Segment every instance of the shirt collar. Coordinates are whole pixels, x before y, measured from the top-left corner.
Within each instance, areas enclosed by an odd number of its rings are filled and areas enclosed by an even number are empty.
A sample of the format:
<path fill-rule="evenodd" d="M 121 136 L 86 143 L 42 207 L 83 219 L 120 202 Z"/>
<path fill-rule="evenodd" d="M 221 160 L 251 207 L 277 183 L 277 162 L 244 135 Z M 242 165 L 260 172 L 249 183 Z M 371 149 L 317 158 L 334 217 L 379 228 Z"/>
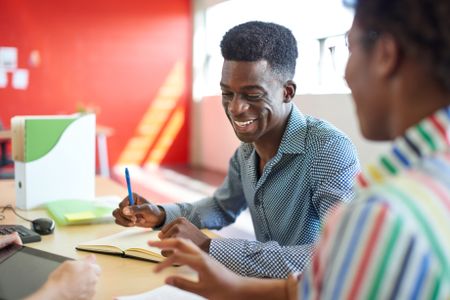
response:
<path fill-rule="evenodd" d="M 379 156 L 377 160 L 367 166 L 356 178 L 356 183 L 359 188 L 365 188 L 373 184 L 382 182 L 387 178 L 398 175 L 403 171 L 411 168 L 415 166 L 426 157 L 431 155 L 449 150 L 450 146 L 450 105 L 439 110 L 408 129 L 404 135 L 395 139 L 389 151 Z"/>
<path fill-rule="evenodd" d="M 307 128 L 307 123 L 306 118 L 295 105 L 292 105 L 292 109 L 287 123 L 286 128 L 279 146 L 278 153 L 282 153 L 299 154 L 303 153 L 305 148 L 305 143 Z"/>
<path fill-rule="evenodd" d="M 286 127 L 278 149 L 277 154 L 289 153 L 294 154 L 299 154 L 304 153 L 307 128 L 307 123 L 306 118 L 293 103 Z M 243 151 L 247 154 L 247 156 L 251 154 L 254 148 L 253 144 L 249 143 L 243 143 L 242 146 Z"/>

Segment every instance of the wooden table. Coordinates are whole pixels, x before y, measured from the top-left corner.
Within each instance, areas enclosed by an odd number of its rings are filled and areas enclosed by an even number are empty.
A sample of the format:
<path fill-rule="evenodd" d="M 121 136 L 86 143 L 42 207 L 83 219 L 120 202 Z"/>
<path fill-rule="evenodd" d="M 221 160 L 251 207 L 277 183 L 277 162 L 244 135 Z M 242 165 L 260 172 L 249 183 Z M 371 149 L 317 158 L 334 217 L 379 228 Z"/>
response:
<path fill-rule="evenodd" d="M 172 267 L 159 274 L 153 274 L 153 270 L 155 263 L 108 255 L 96 254 L 97 261 L 101 268 L 102 272 L 97 288 L 97 292 L 94 299 L 112 299 L 117 296 L 141 293 L 158 287 L 164 284 L 164 280 L 168 275 L 181 274 L 189 278 L 195 278 L 195 273 L 190 269 L 186 267 Z M 70 226 L 57 226 L 53 234 L 46 236 L 42 236 L 42 242 L 26 244 L 27 246 L 39 249 L 73 258 L 80 259 L 89 254 L 88 252 L 78 251 L 74 247 L 79 243 L 95 239 L 121 231 L 124 228 L 112 223 L 107 224 L 86 225 Z M 125 188 L 111 180 L 104 177 L 96 177 L 96 192 L 97 196 L 115 195 L 126 196 L 127 192 Z M 3 206 L 9 204 L 15 205 L 14 180 L 0 180 L 0 205 Z M 17 217 L 9 210 L 4 212 L 6 219 L 0 220 L 0 224 L 21 224 L 29 228 L 29 223 Z M 17 212 L 27 218 L 47 217 L 48 216 L 45 210 L 37 210 L 25 211 L 17 210 Z"/>

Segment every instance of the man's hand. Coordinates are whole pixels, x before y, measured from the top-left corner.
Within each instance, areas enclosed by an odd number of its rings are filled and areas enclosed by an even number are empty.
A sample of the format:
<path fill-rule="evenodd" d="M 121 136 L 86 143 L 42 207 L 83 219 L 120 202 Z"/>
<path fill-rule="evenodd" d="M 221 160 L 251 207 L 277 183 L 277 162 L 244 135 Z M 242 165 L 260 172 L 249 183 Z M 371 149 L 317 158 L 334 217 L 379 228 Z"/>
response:
<path fill-rule="evenodd" d="M 173 254 L 164 261 L 157 265 L 154 271 L 159 272 L 166 268 L 176 264 L 187 265 L 198 272 L 198 282 L 192 281 L 176 276 L 171 276 L 166 279 L 166 283 L 174 286 L 200 295 L 209 299 L 231 299 L 235 300 L 239 298 L 237 291 L 242 277 L 238 276 L 210 257 L 195 245 L 190 240 L 178 239 L 168 239 L 160 241 L 150 241 L 147 243 L 151 246 L 173 251 Z"/>
<path fill-rule="evenodd" d="M 200 230 L 194 225 L 185 218 L 181 217 L 176 219 L 172 222 L 164 226 L 158 236 L 160 239 L 177 238 L 182 238 L 191 240 L 194 244 L 204 251 L 204 252 L 209 253 L 211 239 Z M 163 255 L 167 256 L 170 252 L 166 251 L 162 251 Z"/>
<path fill-rule="evenodd" d="M 193 281 L 177 276 L 171 276 L 166 278 L 166 283 L 181 289 L 198 294 L 206 298 L 213 300 L 231 299 L 235 300 L 246 299 L 268 299 L 272 300 L 285 299 L 294 299 L 289 296 L 296 296 L 297 280 L 297 276 L 291 278 L 292 283 L 290 287 L 287 280 L 271 279 L 261 279 L 245 277 L 240 276 L 232 272 L 205 253 L 190 241 L 183 239 L 177 238 L 175 239 L 167 239 L 159 241 L 150 241 L 147 243 L 151 246 L 173 251 L 173 254 L 155 267 L 154 271 L 159 272 L 175 264 L 180 265 L 186 265 L 195 270 L 198 274 L 198 281 Z"/>
<path fill-rule="evenodd" d="M 35 293 L 28 298 L 28 300 L 43 299 L 59 299 L 63 300 L 76 299 L 91 299 L 95 293 L 95 288 L 101 271 L 99 266 L 96 263 L 95 256 L 89 255 L 86 259 L 79 261 L 66 261 L 51 273 L 46 283 Z"/>
<path fill-rule="evenodd" d="M 129 227 L 136 226 L 143 227 L 147 227 L 151 228 L 159 226 L 164 223 L 165 219 L 165 212 L 157 206 L 151 203 L 142 197 L 135 193 L 133 195 L 135 205 L 129 207 L 129 198 L 127 197 L 123 199 L 118 208 L 113 211 L 113 215 L 115 218 L 115 223 L 119 225 Z"/>
<path fill-rule="evenodd" d="M 22 242 L 17 232 L 13 232 L 15 233 L 7 234 L 9 235 L 0 236 L 0 249 L 1 249 L 13 243 L 20 245 L 22 245 Z"/>

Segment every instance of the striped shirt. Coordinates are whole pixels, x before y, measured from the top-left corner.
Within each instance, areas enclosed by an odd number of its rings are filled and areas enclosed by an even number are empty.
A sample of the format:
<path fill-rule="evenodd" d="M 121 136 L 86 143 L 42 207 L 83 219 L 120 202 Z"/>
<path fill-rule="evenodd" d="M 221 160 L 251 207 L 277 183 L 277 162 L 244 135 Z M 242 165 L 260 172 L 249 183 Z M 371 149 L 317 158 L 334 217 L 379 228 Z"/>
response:
<path fill-rule="evenodd" d="M 346 136 L 328 123 L 302 114 L 294 105 L 277 153 L 266 165 L 260 177 L 258 175 L 258 163 L 257 154 L 252 144 L 242 143 L 231 159 L 227 176 L 222 186 L 218 188 L 212 196 L 193 203 L 180 203 L 169 205 L 162 205 L 166 212 L 166 223 L 170 222 L 181 215 L 200 228 L 216 229 L 233 223 L 243 209 L 249 209 L 252 219 L 257 241 L 238 239 L 213 239 L 210 246 L 210 255 L 232 270 L 244 276 L 285 278 L 292 271 L 301 271 L 310 261 L 314 244 L 320 236 L 321 224 L 330 210 L 352 195 L 353 178 L 359 170 L 359 164 L 354 146 Z"/>
<path fill-rule="evenodd" d="M 405 135 L 395 140 L 389 152 L 382 155 L 375 163 L 368 166 L 357 178 L 357 199 L 333 215 L 325 227 L 324 232 L 311 266 L 304 274 L 299 284 L 299 299 L 450 299 L 450 106 L 438 111 L 406 131 Z"/>

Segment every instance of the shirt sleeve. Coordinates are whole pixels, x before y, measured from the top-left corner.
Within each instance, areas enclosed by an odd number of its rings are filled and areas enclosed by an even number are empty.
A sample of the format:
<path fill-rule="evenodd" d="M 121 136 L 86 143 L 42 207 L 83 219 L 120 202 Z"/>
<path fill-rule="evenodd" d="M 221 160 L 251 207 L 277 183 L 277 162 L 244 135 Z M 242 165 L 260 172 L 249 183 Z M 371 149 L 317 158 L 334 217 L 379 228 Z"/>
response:
<path fill-rule="evenodd" d="M 360 167 L 355 147 L 350 140 L 344 137 L 328 139 L 321 142 L 320 149 L 315 159 L 311 171 L 313 179 L 313 191 L 312 202 L 320 218 L 322 225 L 329 213 L 339 205 L 348 202 L 354 198 L 353 187 L 354 178 L 359 171 Z"/>
<path fill-rule="evenodd" d="M 228 173 L 223 183 L 214 193 L 212 197 L 208 197 L 192 203 L 178 203 L 160 206 L 165 210 L 166 216 L 165 222 L 162 226 L 171 222 L 178 217 L 184 217 L 199 228 L 218 229 L 233 223 L 242 211 L 247 208 L 239 172 L 239 162 L 238 157 L 240 154 L 238 149 L 230 160 Z"/>
<path fill-rule="evenodd" d="M 314 247 L 313 245 L 285 246 L 281 246 L 276 242 L 272 241 L 264 243 L 256 241 L 251 241 L 240 239 L 212 239 L 210 246 L 210 255 L 215 259 L 236 273 L 244 276 L 266 278 L 285 278 L 294 270 L 303 270 L 308 264 L 312 255 Z"/>
<path fill-rule="evenodd" d="M 310 268 L 304 272 L 299 283 L 299 299 L 411 299 L 433 299 L 433 291 L 442 279 L 438 276 L 440 263 L 434 258 L 431 250 L 413 223 L 408 221 L 390 205 L 381 199 L 373 196 L 362 203 L 352 203 L 346 208 L 339 211 L 327 224 Z"/>

